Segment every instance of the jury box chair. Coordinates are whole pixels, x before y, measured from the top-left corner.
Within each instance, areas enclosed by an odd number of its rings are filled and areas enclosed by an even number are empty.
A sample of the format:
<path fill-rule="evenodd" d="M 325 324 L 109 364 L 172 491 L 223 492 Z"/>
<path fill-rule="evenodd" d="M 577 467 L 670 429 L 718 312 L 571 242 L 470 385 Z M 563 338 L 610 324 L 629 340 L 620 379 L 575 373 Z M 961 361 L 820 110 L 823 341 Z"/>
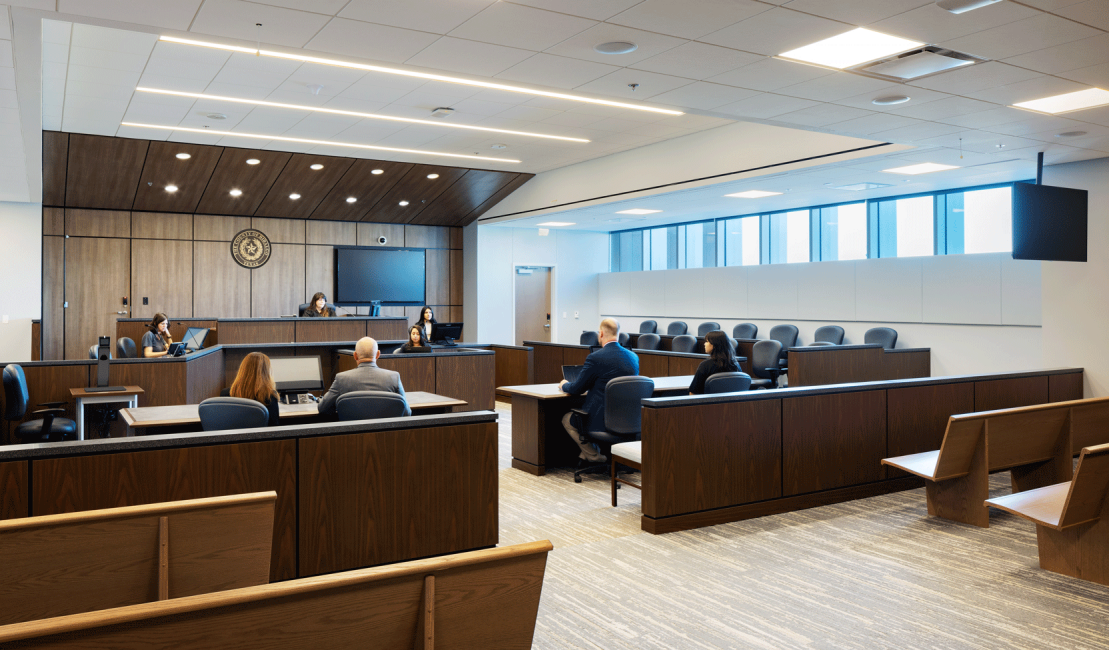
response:
<path fill-rule="evenodd" d="M 652 333 L 645 334 L 640 334 L 634 349 L 647 350 L 658 350 L 660 345 L 661 340 L 659 335 Z"/>
<path fill-rule="evenodd" d="M 603 423 L 591 422 L 587 412 L 575 408 L 571 411 L 579 416 L 579 430 L 583 438 L 598 445 L 602 453 L 609 456 L 613 445 L 638 440 L 641 432 L 641 401 L 652 396 L 654 389 L 653 379 L 641 376 L 625 376 L 610 380 L 605 387 L 605 414 Z M 609 468 L 608 463 L 581 463 L 574 473 L 575 483 L 580 483 L 582 474 L 590 472 L 603 471 Z"/>
<path fill-rule="evenodd" d="M 753 379 L 748 374 L 741 372 L 722 372 L 711 375 L 705 382 L 705 394 L 712 394 L 736 392 L 741 392 L 749 390 Z"/>
<path fill-rule="evenodd" d="M 128 337 L 120 337 L 116 343 L 116 358 L 123 359 L 138 358 L 138 351 L 134 340 Z"/>
<path fill-rule="evenodd" d="M 842 345 L 844 337 L 844 329 L 839 326 L 832 325 L 830 326 L 823 326 L 817 329 L 814 335 L 814 343 L 829 343 L 833 345 Z"/>
<path fill-rule="evenodd" d="M 630 339 L 630 335 L 624 332 L 620 332 L 618 335 L 618 344 L 623 347 L 628 347 L 628 343 Z"/>
<path fill-rule="evenodd" d="M 683 334 L 675 337 L 672 341 L 671 346 L 671 351 L 682 353 L 693 353 L 695 350 L 698 342 L 696 337 L 687 334 Z"/>
<path fill-rule="evenodd" d="M 657 334 L 657 321 L 653 320 L 646 320 L 642 321 L 639 327 L 639 333 L 644 334 Z"/>
<path fill-rule="evenodd" d="M 198 408 L 203 431 L 209 431 L 242 429 L 266 427 L 268 423 L 269 413 L 267 406 L 257 401 L 251 399 L 232 397 L 212 397 L 202 401 Z"/>
<path fill-rule="evenodd" d="M 778 377 L 781 373 L 780 358 L 781 344 L 778 340 L 769 339 L 759 341 L 754 344 L 752 352 L 751 368 L 753 377 L 751 385 L 752 388 L 776 388 Z"/>
<path fill-rule="evenodd" d="M 682 321 L 671 321 L 667 327 L 667 335 L 672 336 L 685 335 L 688 331 L 688 324 Z"/>
<path fill-rule="evenodd" d="M 786 358 L 789 348 L 797 346 L 798 328 L 791 324 L 781 324 L 772 328 L 768 336 L 769 339 L 778 341 L 781 345 L 781 349 L 779 353 L 779 357 L 784 360 Z"/>
<path fill-rule="evenodd" d="M 62 407 L 66 401 L 39 403 L 41 410 L 32 411 L 32 415 L 43 415 L 42 419 L 38 419 L 20 423 L 15 430 L 15 436 L 25 443 L 58 441 L 68 439 L 76 439 L 77 427 L 73 420 L 61 416 L 66 412 Z M 26 414 L 30 400 L 25 374 L 18 364 L 9 364 L 4 367 L 2 380 L 5 399 L 4 418 L 11 422 L 21 420 Z"/>
<path fill-rule="evenodd" d="M 703 322 L 698 326 L 697 335 L 699 337 L 703 337 L 709 332 L 721 329 L 720 324 L 715 322 Z"/>
<path fill-rule="evenodd" d="M 864 335 L 864 344 L 876 344 L 881 345 L 885 349 L 894 349 L 895 347 L 898 335 L 897 331 L 887 327 L 879 327 L 868 330 Z"/>
<path fill-rule="evenodd" d="M 579 344 L 585 346 L 596 346 L 600 345 L 598 332 L 594 331 L 583 331 L 579 338 Z"/>
<path fill-rule="evenodd" d="M 734 326 L 732 333 L 733 338 L 740 339 L 753 339 L 757 338 L 758 326 L 752 323 L 741 323 Z"/>
<path fill-rule="evenodd" d="M 387 391 L 372 391 L 368 390 L 345 393 L 339 396 L 336 401 L 336 413 L 339 421 L 367 420 L 398 417 L 403 416 L 407 405 L 405 398 L 399 394 Z"/>

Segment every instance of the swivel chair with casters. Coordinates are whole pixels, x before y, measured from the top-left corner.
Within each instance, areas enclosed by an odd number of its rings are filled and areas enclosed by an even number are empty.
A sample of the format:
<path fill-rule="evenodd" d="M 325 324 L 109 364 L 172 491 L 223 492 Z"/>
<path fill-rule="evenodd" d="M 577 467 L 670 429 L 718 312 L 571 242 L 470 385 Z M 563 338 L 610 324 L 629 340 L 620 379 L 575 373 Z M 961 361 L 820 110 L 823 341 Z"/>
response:
<path fill-rule="evenodd" d="M 781 344 L 778 340 L 761 340 L 754 344 L 752 354 L 751 368 L 753 377 L 751 384 L 751 389 L 766 388 L 777 388 L 777 380 L 782 372 L 780 361 Z"/>
<path fill-rule="evenodd" d="M 618 336 L 618 344 L 623 347 L 628 348 L 628 343 L 630 339 L 630 335 L 624 332 L 620 332 Z"/>
<path fill-rule="evenodd" d="M 651 334 L 657 334 L 657 322 L 654 320 L 646 320 L 642 321 L 639 327 L 639 333 L 644 334 L 650 333 Z"/>
<path fill-rule="evenodd" d="M 367 391 L 346 392 L 336 399 L 336 413 L 339 421 L 367 420 L 398 417 L 404 416 L 408 406 L 405 398 L 399 394 L 387 391 Z"/>
<path fill-rule="evenodd" d="M 699 337 L 703 337 L 709 332 L 721 329 L 720 324 L 715 322 L 703 322 L 698 326 L 697 335 Z"/>
<path fill-rule="evenodd" d="M 757 337 L 758 327 L 752 323 L 739 323 L 733 329 L 732 334 L 733 338 L 740 339 L 754 339 Z"/>
<path fill-rule="evenodd" d="M 682 321 L 673 321 L 667 325 L 667 336 L 674 336 L 683 335 L 688 332 L 688 324 Z"/>
<path fill-rule="evenodd" d="M 864 344 L 878 344 L 887 350 L 895 348 L 898 335 L 897 331 L 886 327 L 879 327 L 868 330 L 864 335 Z"/>
<path fill-rule="evenodd" d="M 269 412 L 266 405 L 251 399 L 231 397 L 212 397 L 202 401 L 198 408 L 203 431 L 230 430 L 267 427 L 269 418 Z"/>
<path fill-rule="evenodd" d="M 707 379 L 705 383 L 705 394 L 711 394 L 737 392 L 749 391 L 753 379 L 748 374 L 741 372 L 724 372 L 714 374 Z"/>
<path fill-rule="evenodd" d="M 138 351 L 134 340 L 128 337 L 120 337 L 116 343 L 116 358 L 123 359 L 138 358 Z"/>
<path fill-rule="evenodd" d="M 574 408 L 572 412 L 579 416 L 579 429 L 583 441 L 596 443 L 604 455 L 609 456 L 612 445 L 639 440 L 641 429 L 641 400 L 651 397 L 654 391 L 654 382 L 649 378 L 641 376 L 625 376 L 610 380 L 605 386 L 605 410 L 604 423 L 590 423 L 588 413 Z M 581 483 L 581 474 L 608 470 L 609 466 L 608 462 L 592 463 L 582 460 L 574 473 L 575 483 Z M 604 430 L 596 431 L 597 424 L 602 424 Z"/>
<path fill-rule="evenodd" d="M 660 336 L 652 333 L 641 334 L 638 338 L 635 349 L 654 351 L 659 349 L 660 341 Z"/>
<path fill-rule="evenodd" d="M 89 358 L 94 360 L 98 360 L 98 345 L 92 345 L 89 350 Z M 113 358 L 109 350 L 109 359 Z"/>
<path fill-rule="evenodd" d="M 600 345 L 598 332 L 594 331 L 583 331 L 579 338 L 579 345 L 588 346 L 598 346 Z"/>
<path fill-rule="evenodd" d="M 43 409 L 33 411 L 32 415 L 43 415 L 42 419 L 27 421 L 17 425 L 14 432 L 16 437 L 25 443 L 50 442 L 65 440 L 75 440 L 77 436 L 76 422 L 60 416 L 66 412 L 61 406 L 67 403 L 63 401 L 37 404 Z M 4 418 L 12 422 L 20 420 L 26 415 L 29 399 L 29 394 L 25 374 L 18 364 L 9 364 L 3 369 L 2 380 L 5 398 Z"/>
<path fill-rule="evenodd" d="M 814 335 L 814 342 L 826 342 L 835 345 L 842 345 L 844 336 L 844 331 L 841 326 L 823 326 L 817 329 Z"/>
<path fill-rule="evenodd" d="M 691 353 L 695 351 L 697 344 L 697 338 L 688 334 L 684 334 L 675 337 L 672 341 L 672 351 L 682 353 Z"/>

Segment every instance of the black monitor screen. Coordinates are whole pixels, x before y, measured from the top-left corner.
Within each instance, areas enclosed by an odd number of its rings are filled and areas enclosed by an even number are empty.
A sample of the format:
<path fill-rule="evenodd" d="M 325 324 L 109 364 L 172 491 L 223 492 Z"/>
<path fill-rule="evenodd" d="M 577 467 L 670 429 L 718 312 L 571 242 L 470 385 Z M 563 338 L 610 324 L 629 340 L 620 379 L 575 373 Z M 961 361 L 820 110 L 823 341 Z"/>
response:
<path fill-rule="evenodd" d="M 438 341 L 448 339 L 456 340 L 460 338 L 463 327 L 463 323 L 437 323 L 433 325 L 432 339 Z"/>
<path fill-rule="evenodd" d="M 271 373 L 279 392 L 322 390 L 323 386 L 320 360 L 318 356 L 304 356 L 302 357 L 271 357 Z"/>
<path fill-rule="evenodd" d="M 1014 183 L 1012 197 L 1012 232 L 1013 244 L 1012 255 L 1014 259 L 1087 262 L 1087 220 L 1088 192 L 1083 190 L 1025 183 Z"/>
<path fill-rule="evenodd" d="M 336 304 L 367 304 L 376 301 L 389 305 L 425 305 L 425 251 L 420 249 L 336 247 L 335 252 Z"/>

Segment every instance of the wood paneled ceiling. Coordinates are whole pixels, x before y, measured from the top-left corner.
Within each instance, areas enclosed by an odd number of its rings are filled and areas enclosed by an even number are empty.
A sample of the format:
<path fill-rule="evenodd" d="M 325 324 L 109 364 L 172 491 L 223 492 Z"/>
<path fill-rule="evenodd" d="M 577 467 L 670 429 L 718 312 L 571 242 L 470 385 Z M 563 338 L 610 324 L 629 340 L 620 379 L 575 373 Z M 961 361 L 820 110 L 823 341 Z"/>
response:
<path fill-rule="evenodd" d="M 307 219 L 317 219 L 448 226 L 463 226 L 472 222 L 534 175 L 530 174 L 270 151 L 43 131 L 44 206 Z M 167 184 L 177 186 L 177 192 L 166 192 Z M 188 159 L 177 159 L 179 153 L 189 153 Z M 232 197 L 231 190 L 242 192 Z"/>

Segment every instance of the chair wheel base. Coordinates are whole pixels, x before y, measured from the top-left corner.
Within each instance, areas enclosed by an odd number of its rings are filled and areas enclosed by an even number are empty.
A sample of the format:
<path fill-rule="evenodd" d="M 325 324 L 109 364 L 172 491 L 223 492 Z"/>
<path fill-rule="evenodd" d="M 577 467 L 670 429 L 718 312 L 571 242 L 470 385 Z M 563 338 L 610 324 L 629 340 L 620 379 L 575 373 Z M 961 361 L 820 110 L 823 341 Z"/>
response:
<path fill-rule="evenodd" d="M 577 483 L 581 483 L 582 481 L 581 477 L 577 475 L 575 475 L 574 478 L 574 482 Z"/>

